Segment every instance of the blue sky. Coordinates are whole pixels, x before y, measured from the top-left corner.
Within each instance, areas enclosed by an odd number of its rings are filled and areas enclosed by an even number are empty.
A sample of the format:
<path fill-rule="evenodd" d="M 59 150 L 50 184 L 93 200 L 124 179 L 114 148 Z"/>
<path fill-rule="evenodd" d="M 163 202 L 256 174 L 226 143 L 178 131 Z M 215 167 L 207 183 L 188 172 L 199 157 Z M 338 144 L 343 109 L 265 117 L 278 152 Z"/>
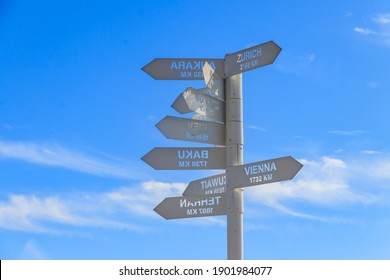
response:
<path fill-rule="evenodd" d="M 273 65 L 243 73 L 245 146 L 244 163 L 291 155 L 305 165 L 292 181 L 245 188 L 244 241 L 244 258 L 249 259 L 388 259 L 390 255 L 390 122 L 390 2 L 386 0 L 370 1 L 191 1 L 50 1 L 2 0 L 0 7 L 0 259 L 226 259 L 226 220 L 225 216 L 165 221 L 152 210 L 164 197 L 180 195 L 190 181 L 218 173 L 214 171 L 156 171 L 139 159 L 154 147 L 197 146 L 203 145 L 166 139 L 154 126 L 167 115 L 180 116 L 170 106 L 188 86 L 203 88 L 203 81 L 156 81 L 140 69 L 156 57 L 213 57 L 217 58 L 273 39 L 283 49 Z"/>

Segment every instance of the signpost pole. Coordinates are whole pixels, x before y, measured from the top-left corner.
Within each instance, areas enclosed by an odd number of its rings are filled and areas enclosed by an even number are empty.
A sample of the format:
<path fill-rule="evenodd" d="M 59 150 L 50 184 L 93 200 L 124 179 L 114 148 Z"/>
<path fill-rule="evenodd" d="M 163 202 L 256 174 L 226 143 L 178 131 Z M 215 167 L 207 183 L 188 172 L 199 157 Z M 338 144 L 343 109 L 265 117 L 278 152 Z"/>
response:
<path fill-rule="evenodd" d="M 243 146 L 244 142 L 243 131 L 243 118 L 242 95 L 242 73 L 234 75 L 225 80 L 226 112 L 226 166 L 229 167 L 243 164 Z M 243 259 L 243 188 L 233 188 L 229 183 L 230 180 L 228 171 L 226 174 L 227 196 L 227 260 L 239 260 Z"/>

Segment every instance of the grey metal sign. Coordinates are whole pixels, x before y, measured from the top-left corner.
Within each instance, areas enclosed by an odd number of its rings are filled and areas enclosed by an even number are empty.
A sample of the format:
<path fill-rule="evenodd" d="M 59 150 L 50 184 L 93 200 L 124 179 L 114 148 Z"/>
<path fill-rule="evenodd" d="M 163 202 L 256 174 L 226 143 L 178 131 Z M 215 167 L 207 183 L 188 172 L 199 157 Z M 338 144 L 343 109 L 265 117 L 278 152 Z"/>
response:
<path fill-rule="evenodd" d="M 221 123 L 206 121 L 190 119 L 167 116 L 156 125 L 156 126 L 168 139 L 172 139 L 204 143 L 220 145 L 225 145 L 225 125 Z"/>
<path fill-rule="evenodd" d="M 278 158 L 262 161 L 247 164 L 231 167 L 227 167 L 226 172 L 229 179 L 229 183 L 232 188 L 238 188 L 258 185 L 271 183 L 288 180 L 292 179 L 299 171 L 303 165 L 299 162 L 290 156 Z"/>
<path fill-rule="evenodd" d="M 202 195 L 216 194 L 225 193 L 226 191 L 226 174 L 224 173 L 222 174 L 216 175 L 208 177 L 193 181 L 191 181 L 183 193 L 183 196 Z"/>
<path fill-rule="evenodd" d="M 224 72 L 224 59 L 204 58 L 156 58 L 142 68 L 143 72 L 144 71 L 155 79 L 160 80 L 203 80 L 203 73 L 202 69 L 206 61 L 222 76 Z"/>
<path fill-rule="evenodd" d="M 198 196 L 176 197 L 169 197 L 164 199 L 154 210 L 156 212 L 161 216 L 167 219 L 192 218 L 195 217 L 206 217 L 211 216 L 226 215 L 227 211 L 226 202 L 226 194 L 218 194 L 216 195 Z"/>
<path fill-rule="evenodd" d="M 195 148 L 187 147 L 177 148 L 159 147 L 153 149 L 141 158 L 146 163 L 155 169 L 160 170 L 196 170 L 219 169 L 225 169 L 226 165 L 226 149 L 222 147 L 209 148 L 207 147 L 197 147 Z"/>
<path fill-rule="evenodd" d="M 225 102 L 219 99 L 203 93 L 189 86 L 175 101 L 172 106 L 175 110 L 182 114 L 190 113 L 191 112 L 195 112 L 201 115 L 206 119 L 213 120 L 219 122 L 224 122 L 225 118 Z"/>
<path fill-rule="evenodd" d="M 225 100 L 224 81 L 215 69 L 207 62 L 206 62 L 203 67 L 204 80 L 208 88 L 210 88 L 213 93 L 220 98 L 224 100 Z"/>
<path fill-rule="evenodd" d="M 265 43 L 249 48 L 243 50 L 232 54 L 227 54 L 225 57 L 225 78 L 244 72 L 264 66 L 270 64 L 272 64 L 282 49 L 277 44 L 272 41 L 270 41 Z"/>

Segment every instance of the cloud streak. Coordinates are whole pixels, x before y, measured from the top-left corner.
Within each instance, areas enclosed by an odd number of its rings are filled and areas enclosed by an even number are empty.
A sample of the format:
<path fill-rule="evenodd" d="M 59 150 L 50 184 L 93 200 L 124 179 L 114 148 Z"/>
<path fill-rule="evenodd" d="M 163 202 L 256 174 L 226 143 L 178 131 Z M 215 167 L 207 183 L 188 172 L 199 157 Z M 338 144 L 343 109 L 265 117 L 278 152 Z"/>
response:
<path fill-rule="evenodd" d="M 372 38 L 376 38 L 380 44 L 382 44 L 386 46 L 390 46 L 390 13 L 379 13 L 377 14 L 371 18 L 371 22 L 373 25 L 371 28 L 358 26 L 354 28 L 354 31 L 365 36 L 371 36 Z"/>
<path fill-rule="evenodd" d="M 187 185 L 183 183 L 168 183 L 153 181 L 140 183 L 140 186 L 132 187 L 122 187 L 110 192 L 96 193 L 76 193 L 57 196 L 15 195 L 10 195 L 7 201 L 0 201 L 0 228 L 17 231 L 37 232 L 38 233 L 56 234 L 67 233 L 62 229 L 65 227 L 70 231 L 83 227 L 123 229 L 134 231 L 143 231 L 146 229 L 139 220 L 142 218 L 160 218 L 153 210 L 156 205 L 164 198 L 170 196 L 179 196 Z"/>
<path fill-rule="evenodd" d="M 121 187 L 108 192 L 70 193 L 46 196 L 33 194 L 10 194 L 8 198 L 0 201 L 0 228 L 16 231 L 22 231 L 54 234 L 73 232 L 76 228 L 81 229 L 87 227 L 98 227 L 144 231 L 146 227 L 140 222 L 139 217 L 151 219 L 155 218 L 162 219 L 153 210 L 165 197 L 181 195 L 188 184 L 184 183 L 149 181 L 141 181 L 139 185 Z M 148 178 L 149 176 L 140 172 L 127 162 L 108 157 L 98 158 L 83 153 L 68 149 L 56 144 L 51 144 L 31 142 L 17 142 L 0 140 L 0 160 L 17 160 L 39 165 L 61 168 L 99 176 L 131 179 Z M 220 220 L 212 218 L 206 219 L 199 223 L 208 224 L 221 224 Z"/>
<path fill-rule="evenodd" d="M 390 176 L 388 171 L 390 170 L 390 160 L 382 159 L 377 160 L 345 161 L 340 159 L 329 157 L 323 157 L 318 161 L 299 160 L 305 165 L 302 169 L 292 181 L 282 182 L 248 189 L 251 199 L 292 216 L 323 221 L 334 221 L 339 219 L 320 217 L 305 213 L 300 212 L 285 206 L 286 202 L 291 201 L 298 201 L 328 208 L 337 207 L 341 205 L 386 205 L 390 193 L 384 189 L 390 190 Z M 381 180 L 383 185 L 378 185 L 374 188 L 367 189 L 365 185 L 365 181 L 371 182 Z"/>
<path fill-rule="evenodd" d="M 331 130 L 333 131 L 328 131 L 329 134 L 332 134 L 340 136 L 354 136 L 364 134 L 368 133 L 366 132 L 368 131 L 358 130 Z"/>
<path fill-rule="evenodd" d="M 157 216 L 152 209 L 166 197 L 175 196 L 180 196 L 187 185 L 184 183 L 177 183 L 175 182 L 169 183 L 154 181 L 141 182 L 140 188 L 122 188 L 103 195 L 103 200 L 108 201 L 111 205 L 115 205 L 135 214 L 145 216 Z"/>
<path fill-rule="evenodd" d="M 133 186 L 125 186 L 106 192 L 72 193 L 47 196 L 39 196 L 32 194 L 11 194 L 6 200 L 0 201 L 0 228 L 11 230 L 53 234 L 62 234 L 85 228 L 98 228 L 121 229 L 140 232 L 151 229 L 147 221 L 162 218 L 153 211 L 154 207 L 166 197 L 175 196 L 180 196 L 186 187 L 188 183 L 176 182 L 145 181 Z M 245 192 L 250 200 L 260 203 L 291 216 L 324 222 L 346 222 L 342 217 L 323 217 L 310 213 L 305 213 L 286 206 L 291 201 L 298 201 L 305 205 L 309 204 L 331 209 L 338 206 L 371 205 L 381 205 L 387 207 L 390 195 L 390 160 L 383 155 L 374 157 L 369 153 L 361 159 L 344 160 L 339 158 L 324 156 L 317 160 L 299 159 L 305 165 L 293 180 L 256 187 L 247 188 Z M 182 223 L 197 223 L 208 225 L 225 225 L 218 219 L 210 216 L 210 219 L 197 220 L 188 219 Z M 363 186 L 369 181 L 370 187 Z"/>
<path fill-rule="evenodd" d="M 382 13 L 375 15 L 373 19 L 373 21 L 380 25 L 389 25 L 390 23 L 390 13 Z"/>
<path fill-rule="evenodd" d="M 260 126 L 254 125 L 247 125 L 246 128 L 251 129 L 262 132 L 266 132 L 267 130 L 264 128 Z"/>
<path fill-rule="evenodd" d="M 80 218 L 72 214 L 69 207 L 57 197 L 53 197 L 39 198 L 33 195 L 25 196 L 27 195 L 11 195 L 8 202 L 4 202 L 0 203 L 0 226 L 5 229 L 38 232 L 50 232 L 54 233 L 55 231 L 42 226 L 39 221 L 52 222 L 71 225 L 80 225 L 82 222 Z"/>
<path fill-rule="evenodd" d="M 0 141 L 0 158 L 18 160 L 36 164 L 63 168 L 76 171 L 101 176 L 117 177 L 133 179 L 140 179 L 140 172 L 133 172 L 134 168 L 127 162 L 119 160 L 105 159 L 100 159 L 78 152 L 68 149 L 56 144 L 50 144 L 31 142 L 24 142 Z"/>
<path fill-rule="evenodd" d="M 368 28 L 355 27 L 354 30 L 355 32 L 360 33 L 366 35 L 377 35 L 377 32 L 375 32 L 371 30 Z"/>
<path fill-rule="evenodd" d="M 317 79 L 322 79 L 323 73 L 323 67 L 318 61 L 316 53 L 307 53 L 299 55 L 290 54 L 285 52 L 283 59 L 277 65 L 278 69 L 282 72 L 295 75 L 306 78 L 314 79 L 319 80 Z"/>

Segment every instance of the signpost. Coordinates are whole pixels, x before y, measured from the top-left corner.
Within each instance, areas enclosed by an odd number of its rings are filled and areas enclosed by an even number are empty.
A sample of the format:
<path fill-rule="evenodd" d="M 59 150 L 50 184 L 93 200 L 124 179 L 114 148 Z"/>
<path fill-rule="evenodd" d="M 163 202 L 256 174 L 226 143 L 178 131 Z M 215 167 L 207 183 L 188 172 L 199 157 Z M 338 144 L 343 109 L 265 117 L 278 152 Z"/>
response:
<path fill-rule="evenodd" d="M 282 49 L 271 41 L 230 54 L 226 54 L 224 59 L 174 58 L 156 58 L 141 69 L 156 79 L 171 80 L 204 80 L 209 90 L 196 90 L 190 87 L 176 99 L 172 106 L 176 110 L 182 114 L 193 112 L 198 113 L 193 117 L 206 119 L 211 121 L 189 119 L 167 116 L 155 126 L 168 138 L 224 146 L 211 148 L 204 147 L 192 148 L 154 148 L 141 159 L 154 168 L 161 170 L 189 170 L 222 169 L 227 172 L 190 182 L 182 197 L 170 197 L 163 200 L 154 210 L 160 215 L 167 219 L 173 219 L 222 215 L 227 215 L 227 259 L 243 259 L 243 188 L 292 179 L 302 169 L 302 164 L 289 156 L 245 164 L 243 160 L 243 147 L 244 141 L 242 95 L 242 73 L 273 63 Z"/>
<path fill-rule="evenodd" d="M 225 158 L 226 150 L 222 147 L 211 148 L 203 147 L 191 148 L 187 147 L 179 148 L 174 148 L 158 147 L 160 148 L 155 148 L 141 158 L 146 163 L 155 169 L 160 170 L 197 170 L 220 169 L 225 169 Z"/>
<path fill-rule="evenodd" d="M 168 139 L 172 139 L 204 143 L 220 145 L 225 145 L 225 125 L 220 123 L 207 121 L 190 119 L 167 116 L 156 125 L 156 126 Z"/>
<path fill-rule="evenodd" d="M 213 120 L 219 122 L 225 122 L 225 102 L 219 99 L 206 94 L 191 87 L 188 87 L 175 101 L 172 106 L 175 110 L 182 114 L 190 113 L 191 112 L 195 112 L 207 119 Z"/>
<path fill-rule="evenodd" d="M 202 58 L 156 58 L 142 68 L 143 72 L 144 71 L 155 79 L 160 80 L 204 80 L 202 68 L 207 61 L 214 69 L 215 69 L 223 75 L 224 71 L 224 59 Z"/>
<path fill-rule="evenodd" d="M 222 215 L 226 215 L 226 194 L 218 194 L 216 195 L 212 195 L 184 197 L 169 197 L 164 199 L 154 210 L 156 212 L 160 215 L 166 219 L 192 218 L 197 217 L 204 217 Z"/>

